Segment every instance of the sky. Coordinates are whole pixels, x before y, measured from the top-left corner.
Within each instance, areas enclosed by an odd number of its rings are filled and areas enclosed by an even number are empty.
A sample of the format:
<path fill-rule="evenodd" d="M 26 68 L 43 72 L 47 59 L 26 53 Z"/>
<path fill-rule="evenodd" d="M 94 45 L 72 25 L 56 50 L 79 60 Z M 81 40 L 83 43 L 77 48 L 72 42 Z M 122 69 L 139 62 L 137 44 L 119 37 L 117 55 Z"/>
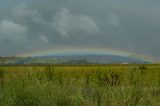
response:
<path fill-rule="evenodd" d="M 143 54 L 160 59 L 160 7 L 160 0 L 0 0 L 0 56 L 9 56 L 31 51 L 42 50 L 47 48 L 49 49 L 69 47 L 72 48 L 111 48 L 117 50 L 123 51 L 127 51 L 138 54 Z"/>

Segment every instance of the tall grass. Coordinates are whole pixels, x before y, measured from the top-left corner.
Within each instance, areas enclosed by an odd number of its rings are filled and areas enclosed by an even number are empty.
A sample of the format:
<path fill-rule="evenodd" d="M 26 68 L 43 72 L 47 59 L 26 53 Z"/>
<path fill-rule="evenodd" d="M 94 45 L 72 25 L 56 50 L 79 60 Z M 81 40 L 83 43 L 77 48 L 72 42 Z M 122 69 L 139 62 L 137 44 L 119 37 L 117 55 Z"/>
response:
<path fill-rule="evenodd" d="M 89 66 L 57 66 L 51 65 L 53 66 L 10 66 L 0 67 L 0 106 L 160 106 L 160 65 L 109 65 L 105 66 L 101 65 Z"/>

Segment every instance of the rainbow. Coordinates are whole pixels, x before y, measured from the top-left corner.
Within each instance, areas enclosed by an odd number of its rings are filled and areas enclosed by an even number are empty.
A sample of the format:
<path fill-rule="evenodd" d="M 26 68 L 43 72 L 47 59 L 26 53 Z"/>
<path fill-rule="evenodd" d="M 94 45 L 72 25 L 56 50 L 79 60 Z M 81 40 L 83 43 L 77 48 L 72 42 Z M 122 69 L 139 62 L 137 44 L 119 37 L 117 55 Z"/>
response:
<path fill-rule="evenodd" d="M 44 56 L 57 55 L 61 56 L 59 55 L 78 55 L 89 54 L 104 55 L 118 55 L 126 57 L 130 56 L 141 59 L 142 60 L 150 61 L 153 62 L 158 61 L 153 57 L 142 54 L 133 53 L 123 50 L 114 49 L 108 48 L 79 48 L 63 47 L 65 48 L 44 49 L 36 50 L 28 52 L 18 54 L 15 56 L 21 57 L 25 57 L 32 56 L 30 57 L 39 56 Z"/>

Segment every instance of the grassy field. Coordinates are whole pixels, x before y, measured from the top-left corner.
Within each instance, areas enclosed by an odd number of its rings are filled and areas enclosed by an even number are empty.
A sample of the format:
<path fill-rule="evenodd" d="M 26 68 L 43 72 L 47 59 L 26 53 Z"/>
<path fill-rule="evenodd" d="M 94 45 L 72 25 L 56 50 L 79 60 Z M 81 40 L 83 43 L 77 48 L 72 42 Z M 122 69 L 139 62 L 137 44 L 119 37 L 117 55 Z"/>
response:
<path fill-rule="evenodd" d="M 72 65 L 44 65 L 42 66 L 0 66 L 0 106 L 160 106 L 160 65 L 80 65 Z"/>

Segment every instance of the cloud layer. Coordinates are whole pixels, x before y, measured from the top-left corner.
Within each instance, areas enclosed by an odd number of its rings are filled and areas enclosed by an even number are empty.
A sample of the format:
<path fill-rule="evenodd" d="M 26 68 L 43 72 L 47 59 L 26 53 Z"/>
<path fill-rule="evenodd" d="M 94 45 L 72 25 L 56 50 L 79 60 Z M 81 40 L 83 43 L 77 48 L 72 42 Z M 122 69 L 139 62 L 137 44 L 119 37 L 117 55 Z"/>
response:
<path fill-rule="evenodd" d="M 39 49 L 48 48 L 60 48 L 66 46 L 76 48 L 90 47 L 101 48 L 110 48 L 129 51 L 141 54 L 144 54 L 158 58 L 160 58 L 160 41 L 160 12 L 160 2 L 156 0 L 134 0 L 134 2 L 130 0 L 70 0 L 26 0 L 15 0 L 15 2 L 9 0 L 6 2 L 3 0 L 0 3 L 0 55 L 14 55 L 18 53 L 31 51 Z"/>

